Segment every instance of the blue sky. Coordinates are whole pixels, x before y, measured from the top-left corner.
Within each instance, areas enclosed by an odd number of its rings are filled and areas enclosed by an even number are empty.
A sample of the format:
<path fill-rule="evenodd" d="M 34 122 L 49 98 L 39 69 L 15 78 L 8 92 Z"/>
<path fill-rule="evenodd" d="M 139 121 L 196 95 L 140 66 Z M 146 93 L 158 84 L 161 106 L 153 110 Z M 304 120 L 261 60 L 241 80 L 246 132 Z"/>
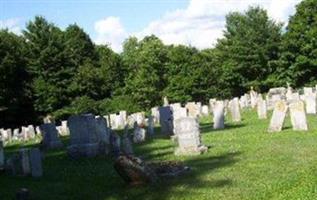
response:
<path fill-rule="evenodd" d="M 301 0 L 169 0 L 153 1 L 149 0 L 77 0 L 0 0 L 0 28 L 7 28 L 13 32 L 20 33 L 27 21 L 32 20 L 35 15 L 41 15 L 46 17 L 50 21 L 63 28 L 72 23 L 76 23 L 86 31 L 97 44 L 108 44 L 116 51 L 121 52 L 121 43 L 128 37 L 132 35 L 136 36 L 140 39 L 146 35 L 155 34 L 162 39 L 165 44 L 183 44 L 195 46 L 201 49 L 213 46 L 218 38 L 222 37 L 225 15 L 231 11 L 244 11 L 249 5 L 259 5 L 268 10 L 269 16 L 273 19 L 280 22 L 287 22 L 288 16 L 294 13 L 295 5 Z"/>

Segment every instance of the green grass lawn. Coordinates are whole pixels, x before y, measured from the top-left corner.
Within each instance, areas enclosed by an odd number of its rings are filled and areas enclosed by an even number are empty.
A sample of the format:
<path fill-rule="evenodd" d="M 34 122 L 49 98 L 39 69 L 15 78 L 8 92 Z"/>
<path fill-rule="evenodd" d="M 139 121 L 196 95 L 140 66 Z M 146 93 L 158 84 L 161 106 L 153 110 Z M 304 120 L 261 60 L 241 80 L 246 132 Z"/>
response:
<path fill-rule="evenodd" d="M 283 132 L 271 134 L 266 133 L 269 120 L 258 120 L 255 112 L 245 111 L 242 116 L 242 122 L 234 124 L 228 119 L 224 130 L 212 130 L 211 119 L 202 119 L 201 124 L 202 142 L 211 147 L 207 153 L 199 156 L 177 157 L 173 154 L 174 146 L 170 140 L 159 135 L 143 144 L 134 146 L 137 155 L 148 161 L 178 160 L 193 168 L 190 172 L 180 177 L 161 180 L 160 184 L 140 187 L 130 187 L 126 185 L 113 169 L 111 159 L 102 157 L 91 159 L 72 160 L 66 156 L 65 150 L 48 152 L 43 164 L 44 176 L 39 179 L 28 177 L 14 177 L 4 174 L 0 175 L 0 199 L 12 199 L 17 189 L 21 187 L 27 187 L 31 191 L 32 199 L 54 200 L 59 199 L 75 200 L 132 199 L 138 200 L 149 199 L 230 199 L 238 200 L 243 199 L 317 199 L 317 116 L 308 116 L 310 132 L 293 132 L 288 117 Z M 7 155 L 17 150 L 23 144 L 13 144 L 4 149 Z M 36 144 L 29 143 L 24 145 L 31 146 Z"/>

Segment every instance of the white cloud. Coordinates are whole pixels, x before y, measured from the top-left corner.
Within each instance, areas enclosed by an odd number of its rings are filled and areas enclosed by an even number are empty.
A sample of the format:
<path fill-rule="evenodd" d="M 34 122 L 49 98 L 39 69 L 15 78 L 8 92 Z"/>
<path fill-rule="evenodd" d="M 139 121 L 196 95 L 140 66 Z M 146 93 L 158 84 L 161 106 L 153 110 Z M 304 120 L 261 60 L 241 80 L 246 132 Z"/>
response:
<path fill-rule="evenodd" d="M 225 17 L 229 12 L 236 11 L 245 11 L 250 6 L 259 5 L 268 11 L 268 15 L 276 21 L 286 23 L 290 14 L 293 14 L 295 10 L 295 5 L 301 1 L 299 0 L 191 0 L 186 9 L 180 9 L 164 14 L 161 18 L 151 22 L 142 30 L 138 32 L 128 34 L 130 35 L 134 35 L 140 39 L 148 35 L 154 34 L 160 38 L 166 44 L 182 44 L 194 46 L 200 49 L 206 48 L 214 46 L 218 38 L 222 38 L 225 21 Z M 95 28 L 98 34 L 96 41 L 100 43 L 110 42 L 116 51 L 121 50 L 121 43 L 128 35 L 120 22 L 119 18 L 114 17 L 110 17 L 95 23 Z"/>
<path fill-rule="evenodd" d="M 16 34 L 21 34 L 20 20 L 17 18 L 12 18 L 8 19 L 0 20 L 0 29 L 7 29 L 11 32 L 12 32 Z"/>
<path fill-rule="evenodd" d="M 122 50 L 122 43 L 127 36 L 127 34 L 125 30 L 120 21 L 120 18 L 111 16 L 101 20 L 95 22 L 94 27 L 97 34 L 95 41 L 98 44 L 108 44 L 114 51 L 119 52 Z"/>

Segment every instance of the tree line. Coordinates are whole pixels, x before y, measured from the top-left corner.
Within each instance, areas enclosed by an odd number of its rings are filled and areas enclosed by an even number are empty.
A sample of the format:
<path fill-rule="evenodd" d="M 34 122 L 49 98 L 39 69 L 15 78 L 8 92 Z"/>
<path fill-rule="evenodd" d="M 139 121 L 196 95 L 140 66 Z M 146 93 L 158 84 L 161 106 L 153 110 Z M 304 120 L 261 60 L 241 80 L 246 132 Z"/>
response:
<path fill-rule="evenodd" d="M 265 92 L 272 87 L 284 85 L 288 82 L 294 87 L 317 84 L 317 0 L 305 0 L 296 6 L 296 13 L 290 17 L 286 28 L 268 17 L 267 11 L 259 7 L 250 7 L 246 12 L 231 12 L 226 17 L 226 23 L 223 38 L 219 39 L 214 48 L 199 50 L 194 47 L 181 45 L 164 45 L 162 41 L 154 35 L 148 36 L 140 40 L 134 37 L 130 37 L 124 42 L 122 53 L 118 54 L 106 45 L 96 45 L 82 28 L 75 24 L 71 24 L 64 31 L 40 16 L 29 22 L 21 35 L 17 35 L 4 29 L 0 30 L 0 127 L 11 127 L 31 123 L 37 123 L 44 116 L 48 114 L 52 115 L 58 119 L 66 118 L 72 114 L 87 112 L 103 114 L 125 110 L 132 112 L 147 110 L 154 106 L 161 104 L 163 96 L 167 96 L 170 101 L 175 102 L 199 101 L 206 102 L 210 98 L 229 98 L 243 94 L 252 86 L 260 92 Z"/>

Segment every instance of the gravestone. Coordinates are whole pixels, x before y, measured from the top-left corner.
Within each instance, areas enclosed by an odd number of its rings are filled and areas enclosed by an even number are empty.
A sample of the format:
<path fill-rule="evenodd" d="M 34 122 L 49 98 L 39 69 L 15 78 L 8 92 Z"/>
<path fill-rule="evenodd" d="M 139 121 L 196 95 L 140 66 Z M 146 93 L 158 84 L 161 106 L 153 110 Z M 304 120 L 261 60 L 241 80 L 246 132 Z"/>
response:
<path fill-rule="evenodd" d="M 276 102 L 274 108 L 271 120 L 269 125 L 268 132 L 280 132 L 282 129 L 284 122 L 286 114 L 288 108 L 286 102 L 282 100 L 280 100 Z"/>
<path fill-rule="evenodd" d="M 105 118 L 104 120 L 104 117 L 98 116 L 99 117 L 95 117 L 95 122 L 96 132 L 99 143 L 99 153 L 103 155 L 105 155 L 109 154 L 110 150 L 110 134 L 109 130 L 107 126 L 107 122 Z"/>
<path fill-rule="evenodd" d="M 316 108 L 317 110 L 316 103 L 316 93 L 311 93 L 305 96 L 305 100 L 306 110 L 307 114 L 316 114 Z"/>
<path fill-rule="evenodd" d="M 29 139 L 31 139 L 35 138 L 35 129 L 33 125 L 29 125 L 27 128 L 27 134 Z"/>
<path fill-rule="evenodd" d="M 19 153 L 21 164 L 22 174 L 20 175 L 27 176 L 31 174 L 30 158 L 29 155 L 29 150 L 25 148 L 21 148 L 23 149 L 20 149 Z"/>
<path fill-rule="evenodd" d="M 114 130 L 109 129 L 110 131 L 110 140 L 111 148 L 112 156 L 113 154 L 114 158 L 118 158 L 120 156 L 121 152 L 121 140 L 120 136 L 113 131 Z"/>
<path fill-rule="evenodd" d="M 234 122 L 240 122 L 241 120 L 241 116 L 240 112 L 239 101 L 237 97 L 233 99 L 230 104 L 230 111 L 233 123 Z"/>
<path fill-rule="evenodd" d="M 298 102 L 293 102 L 289 104 L 290 113 L 293 130 L 298 131 L 307 131 L 308 129 L 304 104 L 302 101 L 296 101 Z"/>
<path fill-rule="evenodd" d="M 42 163 L 41 153 L 39 149 L 37 148 L 33 148 L 31 149 L 30 150 L 30 161 L 31 173 L 32 177 L 42 177 L 43 174 Z"/>
<path fill-rule="evenodd" d="M 141 143 L 145 141 L 146 137 L 146 132 L 144 128 L 140 127 L 137 123 L 136 121 L 134 125 L 133 141 L 135 143 Z"/>
<path fill-rule="evenodd" d="M 173 133 L 173 117 L 172 112 L 169 106 L 164 106 L 166 107 L 160 107 L 159 110 L 160 119 L 161 133 L 167 135 L 172 135 Z"/>
<path fill-rule="evenodd" d="M 63 146 L 63 145 L 60 139 L 59 139 L 57 130 L 55 124 L 51 123 L 41 124 L 40 128 L 42 135 L 43 140 L 42 141 L 42 147 L 45 149 L 51 149 L 62 148 Z"/>
<path fill-rule="evenodd" d="M 147 133 L 151 136 L 155 135 L 154 134 L 154 125 L 155 127 L 154 122 L 154 117 L 153 116 L 149 116 L 148 119 Z"/>
<path fill-rule="evenodd" d="M 122 151 L 124 155 L 133 155 L 134 151 L 133 150 L 132 142 L 131 142 L 128 128 L 129 128 L 127 124 L 124 129 L 124 134 L 122 140 Z"/>
<path fill-rule="evenodd" d="M 62 121 L 61 124 L 61 135 L 64 136 L 68 136 L 69 134 L 69 129 L 67 123 L 67 121 Z"/>
<path fill-rule="evenodd" d="M 199 106 L 195 104 L 197 103 L 194 102 L 189 102 L 185 105 L 185 109 L 186 107 L 188 111 L 188 116 L 194 117 L 198 117 L 200 115 Z"/>
<path fill-rule="evenodd" d="M 99 137 L 97 132 L 95 116 L 91 114 L 83 114 L 81 115 L 76 115 L 69 117 L 68 121 L 67 121 L 70 132 L 70 144 L 67 148 L 67 151 L 70 156 L 74 158 L 83 157 L 93 157 L 99 154 Z"/>
<path fill-rule="evenodd" d="M 169 106 L 169 102 L 167 97 L 165 96 L 163 99 L 163 106 Z"/>
<path fill-rule="evenodd" d="M 20 139 L 19 138 L 20 133 L 19 135 L 19 129 L 14 129 L 13 134 L 13 138 L 11 139 L 16 140 Z"/>
<path fill-rule="evenodd" d="M 256 107 L 257 95 L 257 91 L 256 93 L 253 89 L 253 87 L 251 87 L 250 94 L 251 103 L 251 107 L 254 108 Z"/>
<path fill-rule="evenodd" d="M 304 92 L 304 95 L 307 96 L 311 95 L 313 93 L 313 89 L 310 87 L 305 87 L 303 88 Z"/>
<path fill-rule="evenodd" d="M 200 133 L 199 128 L 199 124 L 196 118 L 190 117 L 184 117 L 186 118 L 181 118 L 176 120 L 175 123 L 175 133 L 177 140 L 178 146 L 175 150 L 175 154 L 178 155 L 196 155 L 201 153 L 207 151 L 207 148 L 201 144 Z"/>
<path fill-rule="evenodd" d="M 211 98 L 210 100 L 209 98 L 209 106 L 210 112 L 213 112 L 214 106 L 217 100 L 215 98 Z"/>
<path fill-rule="evenodd" d="M 213 124 L 214 122 L 213 127 L 215 129 L 223 129 L 224 127 L 224 102 L 222 101 L 217 101 L 214 106 L 213 115 Z"/>
<path fill-rule="evenodd" d="M 0 140 L 0 171 L 4 169 L 5 162 L 4 147 L 3 141 Z"/>
<path fill-rule="evenodd" d="M 209 114 L 209 107 L 207 105 L 203 105 L 201 109 L 201 112 L 203 116 L 208 116 Z"/>
<path fill-rule="evenodd" d="M 261 119 L 266 119 L 267 117 L 267 107 L 266 100 L 263 99 L 261 95 L 258 99 L 257 104 L 257 110 L 258 118 Z"/>
<path fill-rule="evenodd" d="M 159 123 L 160 116 L 159 115 L 159 111 L 158 107 L 154 107 L 152 108 L 151 109 L 151 116 L 153 116 L 154 122 L 155 123 Z"/>
<path fill-rule="evenodd" d="M 182 107 L 180 103 L 174 103 L 169 105 L 172 111 L 174 112 L 174 110 L 176 110 Z"/>

